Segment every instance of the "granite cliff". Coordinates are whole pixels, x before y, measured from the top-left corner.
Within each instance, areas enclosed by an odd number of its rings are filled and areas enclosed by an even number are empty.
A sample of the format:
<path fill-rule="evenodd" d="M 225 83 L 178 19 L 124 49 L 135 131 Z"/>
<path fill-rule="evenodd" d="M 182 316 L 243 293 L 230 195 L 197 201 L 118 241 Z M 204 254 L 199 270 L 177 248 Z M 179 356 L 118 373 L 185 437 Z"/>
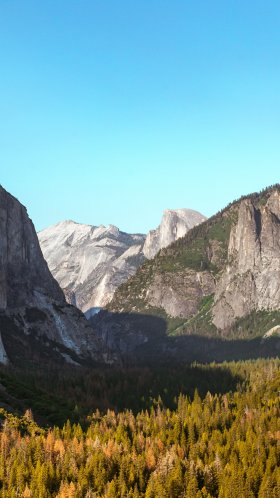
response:
<path fill-rule="evenodd" d="M 18 200 L 8 193 L 0 185 L 0 331 L 2 339 L 0 343 L 0 354 L 2 362 L 6 362 L 9 355 L 7 348 L 13 353 L 16 349 L 16 344 L 11 344 L 12 336 L 19 347 L 25 336 L 38 341 L 48 346 L 52 343 L 57 352 L 69 362 L 74 361 L 71 355 L 82 357 L 88 357 L 97 361 L 102 361 L 100 342 L 80 311 L 66 303 L 65 298 L 58 284 L 51 274 L 43 257 L 35 230 L 32 222 L 29 218 L 25 207 L 20 204 Z"/>
<path fill-rule="evenodd" d="M 185 235 L 190 229 L 206 220 L 206 217 L 199 213 L 199 212 L 188 209 L 180 209 L 174 210 L 166 209 L 163 214 L 161 222 L 158 228 L 149 232 L 146 238 L 143 249 L 144 256 L 148 259 L 152 259 L 159 251 Z"/>
<path fill-rule="evenodd" d="M 241 201 L 238 211 L 238 221 L 232 228 L 229 239 L 227 265 L 216 286 L 213 310 L 213 323 L 220 329 L 225 329 L 231 326 L 237 318 L 243 317 L 254 311 L 269 310 L 274 311 L 280 309 L 280 190 L 273 190 L 266 200 L 257 202 L 250 199 Z"/>
<path fill-rule="evenodd" d="M 42 251 L 51 271 L 63 290 L 68 301 L 90 316 L 92 310 L 103 307 L 112 299 L 115 289 L 135 273 L 136 269 L 144 260 L 142 248 L 146 236 L 139 234 L 126 234 L 113 225 L 106 226 L 95 226 L 79 224 L 72 221 L 65 221 L 41 231 L 38 235 Z"/>

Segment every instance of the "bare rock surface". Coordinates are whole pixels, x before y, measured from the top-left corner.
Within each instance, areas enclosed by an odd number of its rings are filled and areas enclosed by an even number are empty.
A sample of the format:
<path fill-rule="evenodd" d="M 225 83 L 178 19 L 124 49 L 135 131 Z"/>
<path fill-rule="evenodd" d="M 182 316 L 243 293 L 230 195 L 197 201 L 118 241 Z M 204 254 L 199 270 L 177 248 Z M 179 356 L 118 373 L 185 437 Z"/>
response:
<path fill-rule="evenodd" d="M 112 225 L 98 227 L 79 224 L 72 221 L 65 221 L 39 232 L 39 239 L 44 256 L 52 273 L 62 288 L 68 301 L 74 304 L 84 312 L 90 313 L 90 309 L 104 307 L 111 299 L 117 287 L 135 273 L 136 269 L 144 260 L 142 248 L 146 236 L 139 234 L 128 235 Z"/>
<path fill-rule="evenodd" d="M 43 258 L 34 227 L 28 216 L 25 208 L 12 196 L 0 186 L 0 310 L 4 310 L 24 305 L 35 305 L 37 300 L 33 290 L 51 296 L 55 300 L 63 302 L 63 294 L 57 283 L 53 278 L 46 263 Z"/>
<path fill-rule="evenodd" d="M 165 209 L 161 222 L 158 228 L 150 231 L 147 235 L 143 249 L 143 252 L 146 258 L 151 259 L 162 249 L 166 247 L 178 239 L 186 235 L 186 234 L 190 229 L 206 220 L 205 216 L 198 212 L 190 209 L 179 209 L 175 210 Z"/>
<path fill-rule="evenodd" d="M 232 325 L 236 318 L 245 316 L 254 310 L 276 310 L 280 308 L 280 192 L 276 190 L 271 193 L 265 204 L 257 205 L 250 199 L 242 201 L 239 208 L 237 224 L 231 229 L 228 251 L 228 260 L 227 265 L 218 283 L 215 293 L 215 303 L 213 309 L 213 322 L 219 329 L 224 329 Z"/>
<path fill-rule="evenodd" d="M 146 296 L 147 301 L 151 307 L 163 308 L 168 315 L 173 318 L 178 317 L 182 318 L 194 315 L 202 298 L 214 292 L 215 288 L 215 281 L 213 276 L 208 272 L 197 272 L 190 269 L 186 269 L 175 274 L 170 272 L 163 275 L 156 274 L 151 284 L 148 289 Z"/>
<path fill-rule="evenodd" d="M 115 226 L 95 226 L 79 224 L 72 221 L 64 221 L 41 231 L 38 235 L 42 251 L 51 271 L 63 290 L 68 302 L 74 304 L 89 317 L 95 309 L 106 307 L 110 303 L 117 288 L 135 274 L 138 267 L 148 258 L 153 257 L 159 250 L 185 234 L 191 227 L 205 219 L 199 212 L 185 209 L 165 210 L 161 224 L 157 230 L 149 232 L 147 236 L 139 234 L 129 234 L 122 232 Z"/>
<path fill-rule="evenodd" d="M 32 222 L 29 218 L 25 207 L 21 205 L 17 199 L 0 187 L 0 333 L 6 334 L 9 327 L 18 329 L 24 334 L 32 334 L 38 337 L 45 337 L 82 356 L 87 356 L 97 360 L 102 360 L 100 341 L 95 335 L 80 311 L 66 303 L 63 292 L 49 270 L 46 262 L 43 257 L 35 230 Z M 0 342 L 2 362 L 6 362 L 4 344 Z"/>

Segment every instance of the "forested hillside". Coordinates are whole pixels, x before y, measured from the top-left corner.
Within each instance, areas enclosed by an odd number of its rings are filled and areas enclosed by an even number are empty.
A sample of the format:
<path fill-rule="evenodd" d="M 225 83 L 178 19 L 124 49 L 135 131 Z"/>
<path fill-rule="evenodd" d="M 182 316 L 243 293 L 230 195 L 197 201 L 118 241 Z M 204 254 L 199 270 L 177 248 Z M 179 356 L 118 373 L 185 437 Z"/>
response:
<path fill-rule="evenodd" d="M 234 390 L 222 393 L 215 390 L 203 397 L 195 390 L 193 397 L 179 395 L 174 411 L 165 407 L 160 399 L 148 410 L 143 410 L 136 414 L 129 410 L 121 412 L 110 410 L 103 414 L 98 410 L 89 415 L 83 426 L 68 422 L 62 427 L 41 428 L 33 421 L 30 411 L 20 417 L 1 411 L 0 458 L 0 496 L 7 498 L 17 497 L 32 498 L 64 497 L 91 498 L 143 497 L 148 498 L 255 498 L 278 498 L 280 494 L 280 411 L 279 400 L 280 378 L 280 360 L 259 360 L 255 362 L 235 363 L 224 365 L 233 376 L 238 375 L 239 381 Z M 213 365 L 205 368 L 214 370 L 221 367 Z"/>

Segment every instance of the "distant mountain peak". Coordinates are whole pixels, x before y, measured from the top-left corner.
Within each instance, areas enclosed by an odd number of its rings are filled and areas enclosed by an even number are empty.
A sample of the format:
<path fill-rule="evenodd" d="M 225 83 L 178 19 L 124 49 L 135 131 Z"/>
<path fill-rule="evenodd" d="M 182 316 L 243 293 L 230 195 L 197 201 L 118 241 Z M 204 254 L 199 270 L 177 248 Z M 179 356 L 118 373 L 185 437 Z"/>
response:
<path fill-rule="evenodd" d="M 42 250 L 51 271 L 56 279 L 60 284 L 69 302 L 76 305 L 84 312 L 88 312 L 94 308 L 104 307 L 111 299 L 116 288 L 133 274 L 144 259 L 141 251 L 146 236 L 135 234 L 126 234 L 113 224 L 96 226 L 65 222 L 43 230 L 38 234 Z"/>
<path fill-rule="evenodd" d="M 148 259 L 152 259 L 161 249 L 166 247 L 177 240 L 177 239 L 182 237 L 192 228 L 196 225 L 206 220 L 205 216 L 198 212 L 187 208 L 182 208 L 178 209 L 166 209 L 164 210 L 161 222 L 157 229 L 150 231 L 147 235 L 143 250 L 144 255 Z"/>
<path fill-rule="evenodd" d="M 111 300 L 117 288 L 136 272 L 137 268 L 143 263 L 146 257 L 152 257 L 162 248 L 184 235 L 191 227 L 204 220 L 204 216 L 197 212 L 189 209 L 180 209 L 176 210 L 166 209 L 163 214 L 161 225 L 156 230 L 149 232 L 148 236 L 141 234 L 128 234 L 119 230 L 115 225 L 111 224 L 107 226 L 102 225 L 98 226 L 84 225 L 67 220 L 39 232 L 39 239 L 44 256 L 54 276 L 63 289 L 68 301 L 76 305 L 84 312 L 88 312 L 92 309 L 105 307 Z"/>

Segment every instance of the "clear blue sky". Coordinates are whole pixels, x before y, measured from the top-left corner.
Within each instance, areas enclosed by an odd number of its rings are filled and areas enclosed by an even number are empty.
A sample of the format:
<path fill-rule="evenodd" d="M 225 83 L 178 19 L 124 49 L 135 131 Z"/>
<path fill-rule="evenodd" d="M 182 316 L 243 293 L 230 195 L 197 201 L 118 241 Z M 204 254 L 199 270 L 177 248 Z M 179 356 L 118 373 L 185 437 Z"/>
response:
<path fill-rule="evenodd" d="M 280 0 L 140 0 L 0 0 L 0 183 L 25 204 L 38 230 L 64 219 L 93 224 L 114 224 L 127 231 L 143 232 L 158 225 L 163 208 L 190 207 L 210 216 L 236 197 L 280 181 Z"/>

